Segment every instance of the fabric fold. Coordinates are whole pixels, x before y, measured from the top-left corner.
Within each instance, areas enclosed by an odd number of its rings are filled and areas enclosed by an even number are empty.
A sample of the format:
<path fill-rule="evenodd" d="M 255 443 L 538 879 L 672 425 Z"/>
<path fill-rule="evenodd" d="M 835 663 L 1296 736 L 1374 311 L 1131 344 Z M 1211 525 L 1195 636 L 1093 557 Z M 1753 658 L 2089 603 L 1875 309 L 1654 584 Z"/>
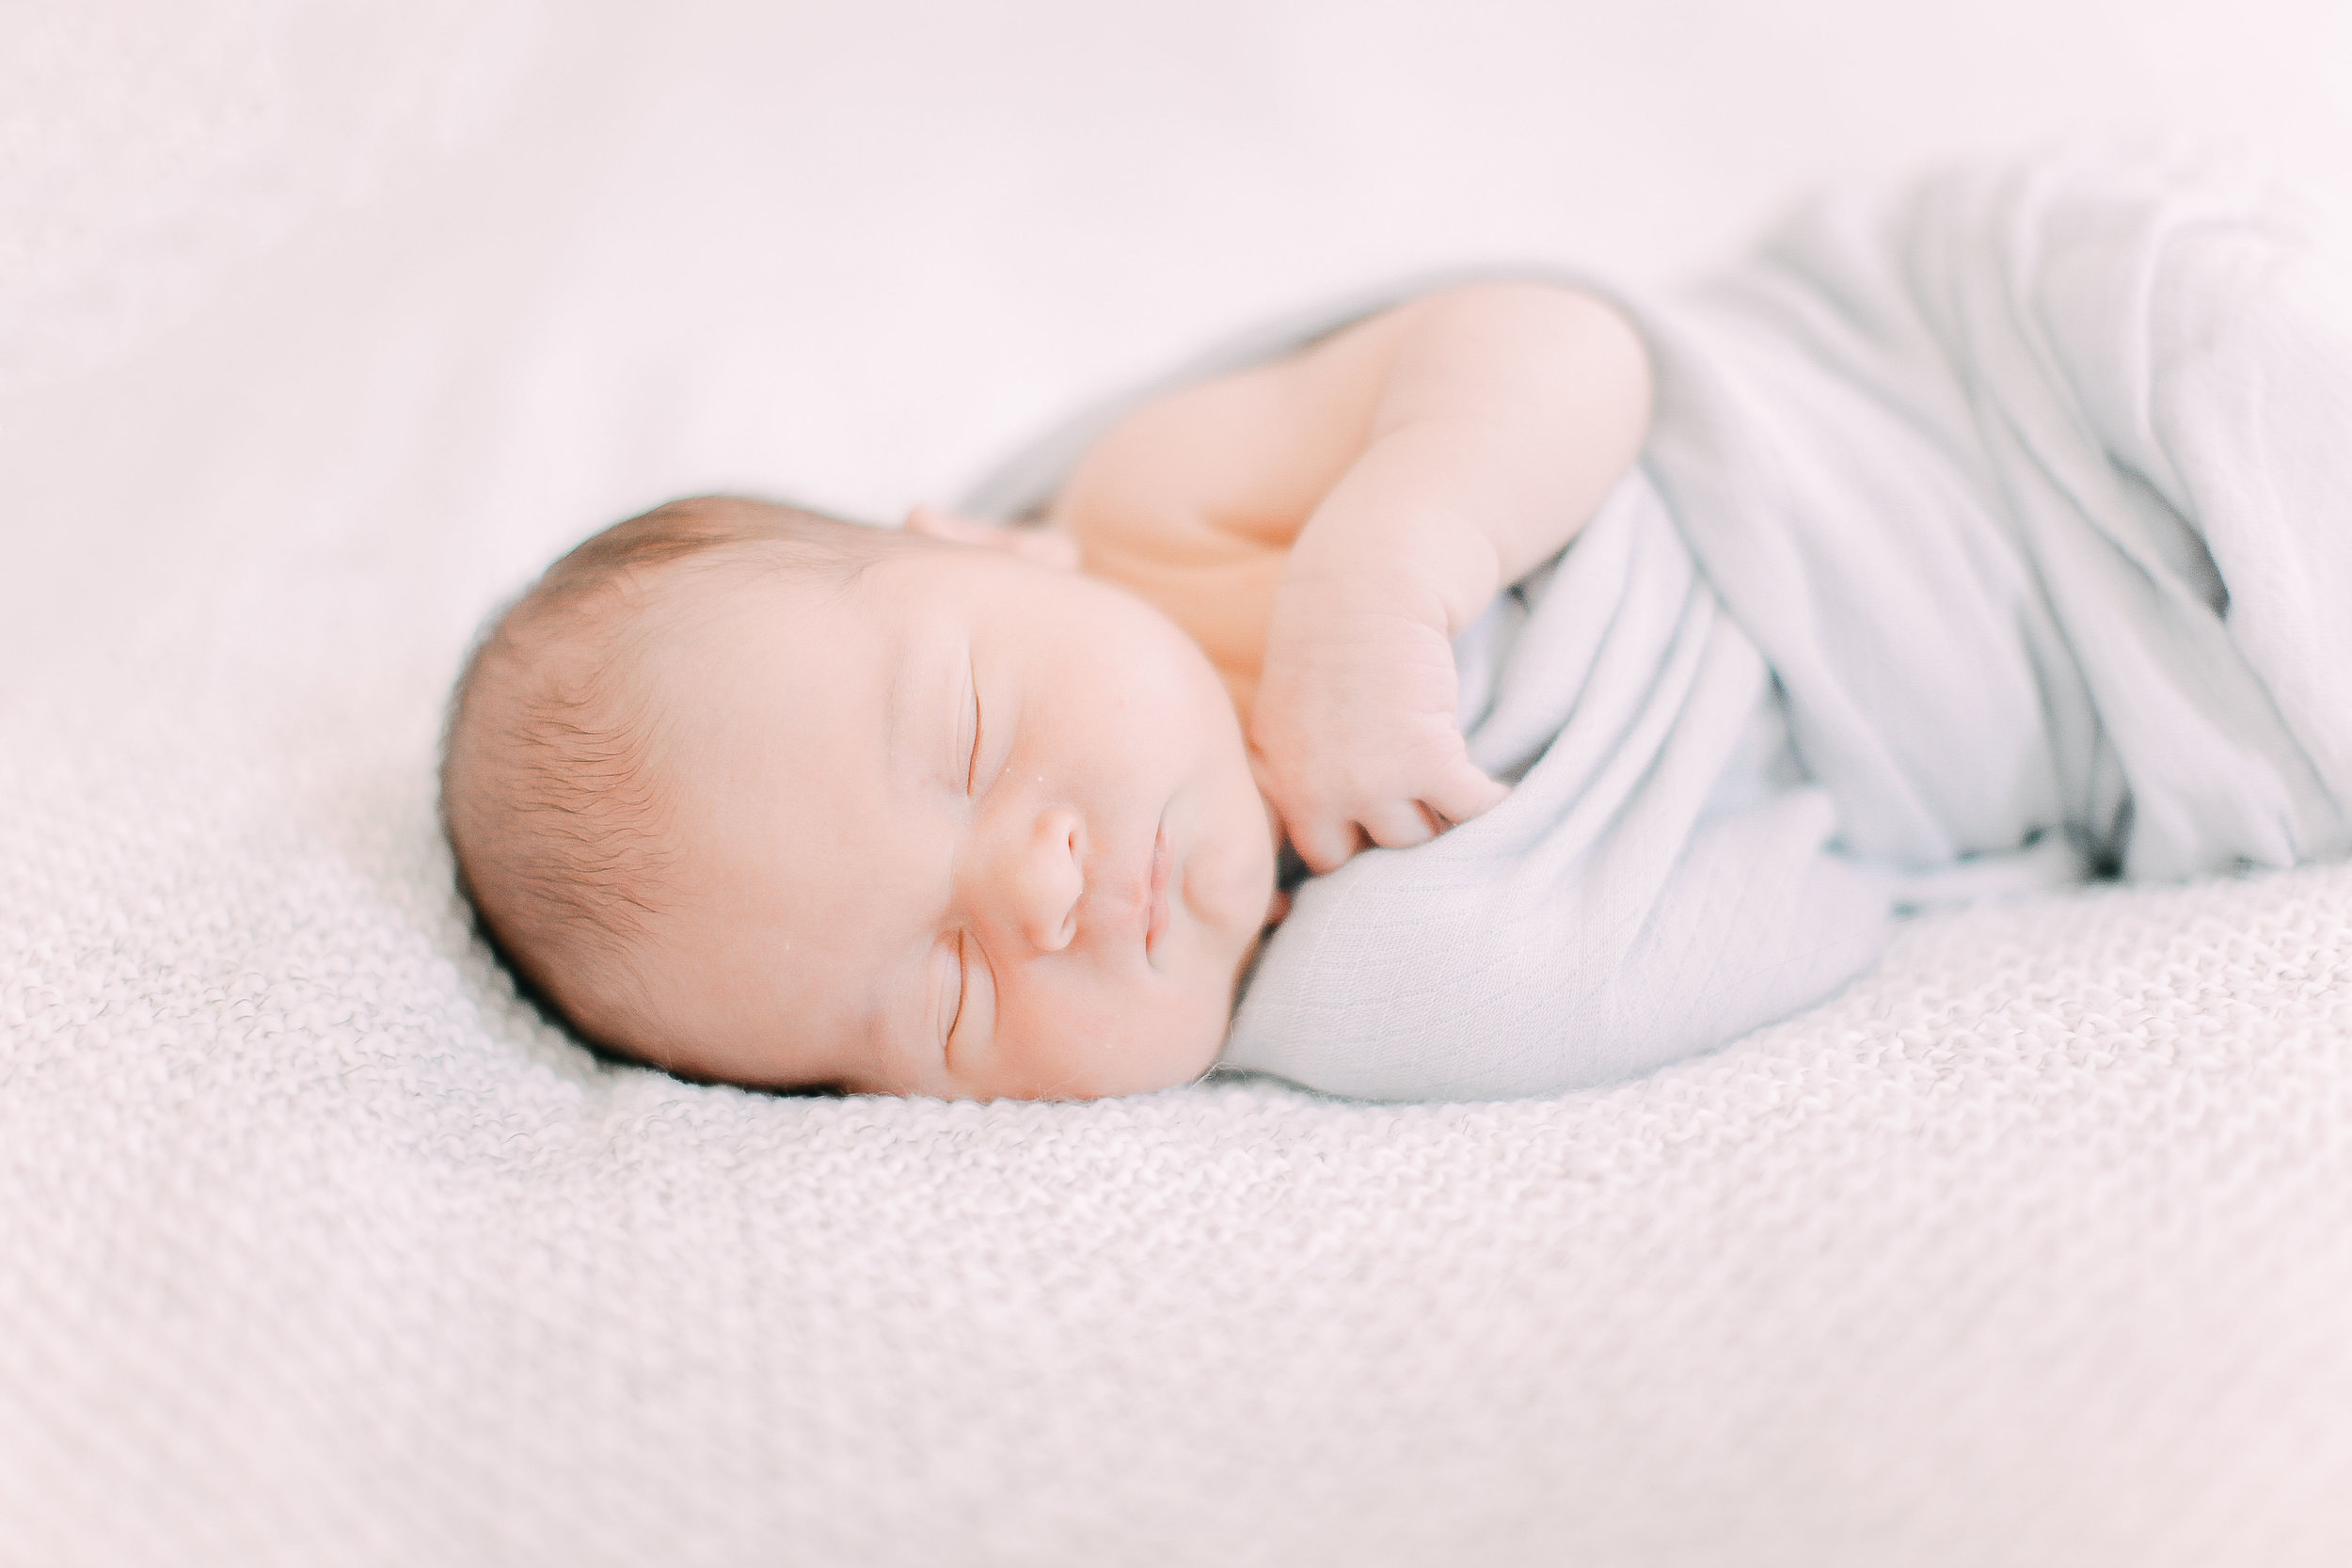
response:
<path fill-rule="evenodd" d="M 2161 880 L 2342 857 L 2352 840 L 2352 270 L 2324 259 L 2270 197 L 2184 156 L 2077 150 L 1813 202 L 1712 284 L 1666 299 L 1606 288 L 1644 333 L 1657 374 L 1653 427 L 1641 462 L 1567 551 L 1517 586 L 1456 644 L 1470 754 L 1516 787 L 1502 806 L 1415 849 L 1369 851 L 1301 888 L 1242 997 L 1224 1062 L 1352 1097 L 1479 1098 L 1560 1092 L 1632 1076 L 1802 1010 L 1874 961 L 1900 911 L 2029 890 L 2105 872 Z"/>

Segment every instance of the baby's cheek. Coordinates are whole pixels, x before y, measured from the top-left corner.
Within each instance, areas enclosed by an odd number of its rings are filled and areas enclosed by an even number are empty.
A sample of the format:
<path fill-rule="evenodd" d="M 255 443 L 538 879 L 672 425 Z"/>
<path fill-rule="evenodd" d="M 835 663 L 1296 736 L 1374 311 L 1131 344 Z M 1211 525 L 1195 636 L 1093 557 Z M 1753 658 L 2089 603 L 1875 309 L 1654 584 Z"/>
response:
<path fill-rule="evenodd" d="M 1013 1084 L 998 1092 L 1042 1099 L 1089 1099 L 1152 1091 L 1189 1083 L 1213 1066 L 1223 1041 L 1227 1021 L 1226 999 L 1212 987 L 1193 987 L 1194 994 L 1172 994 L 1156 987 L 1141 985 L 1111 989 L 1039 989 L 1018 1017 L 999 1015 L 1004 1064 Z"/>

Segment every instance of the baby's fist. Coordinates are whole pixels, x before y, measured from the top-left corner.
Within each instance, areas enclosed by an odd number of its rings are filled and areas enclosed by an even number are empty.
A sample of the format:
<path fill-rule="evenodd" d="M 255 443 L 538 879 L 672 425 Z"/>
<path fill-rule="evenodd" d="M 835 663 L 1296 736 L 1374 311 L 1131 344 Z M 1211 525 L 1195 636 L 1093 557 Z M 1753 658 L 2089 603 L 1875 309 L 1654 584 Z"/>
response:
<path fill-rule="evenodd" d="M 1258 780 L 1301 859 L 1318 875 L 1334 870 L 1366 844 L 1408 848 L 1492 808 L 1510 792 L 1470 762 L 1455 716 L 1457 677 L 1451 644 L 1442 628 L 1382 607 L 1347 604 L 1336 595 L 1289 595 L 1275 618 L 1249 731 Z"/>

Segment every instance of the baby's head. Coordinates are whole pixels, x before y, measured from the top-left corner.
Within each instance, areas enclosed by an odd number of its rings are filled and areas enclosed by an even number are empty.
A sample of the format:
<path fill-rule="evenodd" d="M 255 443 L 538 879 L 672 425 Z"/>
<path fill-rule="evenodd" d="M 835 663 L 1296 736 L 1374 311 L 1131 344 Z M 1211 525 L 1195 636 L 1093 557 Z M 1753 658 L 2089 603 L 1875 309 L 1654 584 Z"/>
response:
<path fill-rule="evenodd" d="M 768 502 L 711 497 L 674 503 L 605 531 L 564 557 L 493 626 L 458 683 L 445 749 L 442 805 L 464 887 L 508 961 L 579 1030 L 604 1046 L 691 1076 L 755 1085 L 967 1097 L 1074 1098 L 1167 1087 L 1205 1071 L 1222 1044 L 1238 976 L 1274 896 L 1274 836 L 1230 698 L 1200 648 L 1157 610 L 1118 588 L 1017 552 L 848 523 Z"/>

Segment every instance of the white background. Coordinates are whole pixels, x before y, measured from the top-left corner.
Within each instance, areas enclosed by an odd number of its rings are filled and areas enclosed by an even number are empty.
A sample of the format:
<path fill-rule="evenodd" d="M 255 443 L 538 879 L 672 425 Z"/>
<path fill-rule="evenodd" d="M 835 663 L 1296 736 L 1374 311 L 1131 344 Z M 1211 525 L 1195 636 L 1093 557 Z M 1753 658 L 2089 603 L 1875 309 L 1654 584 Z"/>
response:
<path fill-rule="evenodd" d="M 1996 0 L 1996 4 L 1470 3 L 560 5 L 516 0 L 103 6 L 18 0 L 0 9 L 0 700 L 40 704 L 112 667 L 109 702 L 285 685 L 285 712 L 355 701 L 366 670 L 393 678 L 365 698 L 422 714 L 481 613 L 567 543 L 623 513 L 684 491 L 747 486 L 883 518 L 956 489 L 1041 420 L 1260 316 L 1433 265 L 1531 258 L 1575 261 L 1647 282 L 1699 268 L 1808 184 L 2068 134 L 2208 134 L 2245 143 L 2311 187 L 2343 189 L 2352 150 L 2352 8 L 2312 0 Z M 308 653 L 256 652 L 255 627 L 277 619 Z"/>
<path fill-rule="evenodd" d="M 1534 4 L 591 4 L 0 0 L 0 1561 L 744 1562 L 1404 1562 L 2342 1564 L 2352 1443 L 2352 1065 L 2346 873 L 2099 894 L 1911 927 L 1886 963 L 1826 1009 L 1639 1083 L 1549 1102 L 1374 1108 L 1247 1084 L 1082 1106 L 770 1099 L 599 1066 L 516 1003 L 469 930 L 433 821 L 433 736 L 447 682 L 484 611 L 590 529 L 678 492 L 751 486 L 881 517 L 961 486 L 1041 422 L 1258 317 L 1431 266 L 1534 257 L 1656 282 L 1699 270 L 1806 186 L 2067 134 L 2220 134 L 2340 199 L 2352 157 L 2352 6 L 2272 0 Z"/>

